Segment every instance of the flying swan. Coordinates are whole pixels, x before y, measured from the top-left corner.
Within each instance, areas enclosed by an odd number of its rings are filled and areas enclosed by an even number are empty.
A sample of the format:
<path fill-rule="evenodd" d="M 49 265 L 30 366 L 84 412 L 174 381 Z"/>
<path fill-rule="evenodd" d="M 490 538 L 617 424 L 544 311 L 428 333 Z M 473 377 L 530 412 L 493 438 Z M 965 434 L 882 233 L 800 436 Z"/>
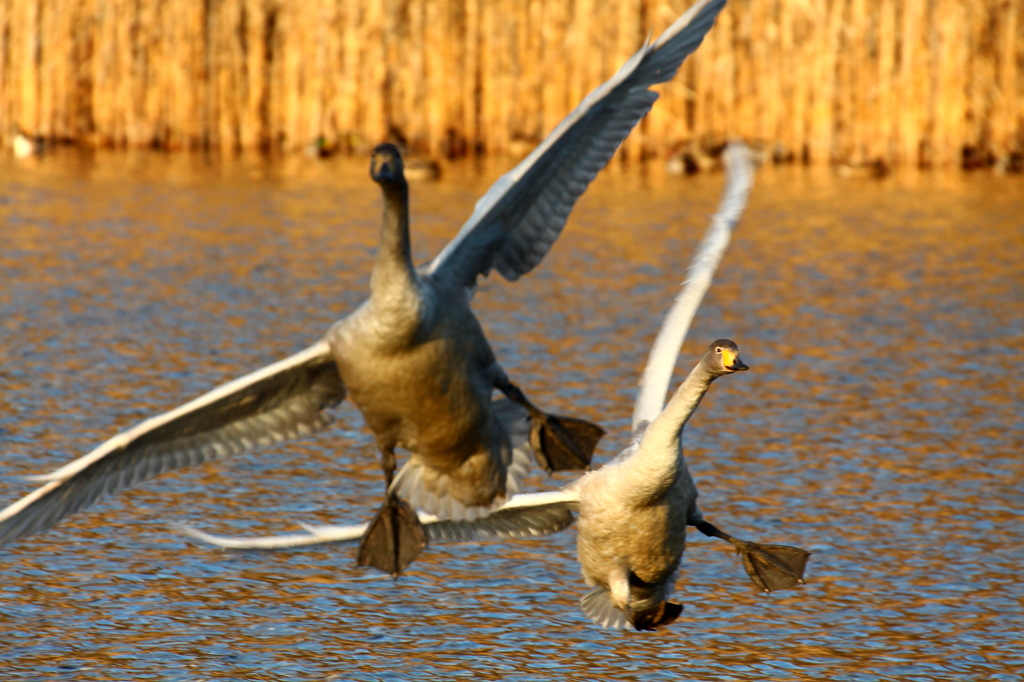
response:
<path fill-rule="evenodd" d="M 370 174 L 385 195 L 380 244 L 371 273 L 370 298 L 306 350 L 215 389 L 186 404 L 114 436 L 88 454 L 48 474 L 32 478 L 46 484 L 0 512 L 0 545 L 44 530 L 99 499 L 164 472 L 304 436 L 324 429 L 331 422 L 326 410 L 348 397 L 360 409 L 376 440 L 387 485 L 386 501 L 363 534 L 357 561 L 396 575 L 419 554 L 428 540 L 414 507 L 440 519 L 471 520 L 497 508 L 516 492 L 531 456 L 548 471 L 586 468 L 603 429 L 586 421 L 546 414 L 531 403 L 500 367 L 469 305 L 478 278 L 494 269 L 511 282 L 535 268 L 559 235 L 576 200 L 659 96 L 647 88 L 673 78 L 685 57 L 698 47 L 725 0 L 699 0 L 652 44 L 646 43 L 613 77 L 589 94 L 521 163 L 499 179 L 477 203 L 469 220 L 434 260 L 418 269 L 411 262 L 407 186 L 398 149 L 388 144 L 374 149 Z M 394 476 L 396 448 L 412 453 L 405 465 Z M 494 388 L 507 399 L 491 401 Z"/>
<path fill-rule="evenodd" d="M 672 623 L 682 611 L 681 605 L 670 600 L 686 541 L 686 526 L 694 526 L 706 535 L 733 543 L 751 580 L 764 592 L 801 585 L 809 553 L 798 548 L 739 540 L 706 521 L 697 505 L 698 493 L 682 453 L 682 430 L 714 379 L 747 369 L 734 342 L 727 339 L 715 340 L 663 410 L 663 399 L 685 334 L 728 243 L 732 229 L 742 213 L 754 174 L 748 153 L 743 145 L 731 145 L 726 151 L 729 176 L 721 205 L 691 265 L 687 282 L 665 320 L 650 354 L 635 404 L 632 443 L 615 459 L 558 491 L 516 495 L 491 515 L 471 521 L 442 520 L 425 513 L 420 518 L 432 543 L 543 535 L 571 525 L 574 511 L 578 516 L 578 556 L 585 582 L 592 588 L 579 602 L 584 615 L 604 627 L 649 630 Z M 349 541 L 359 538 L 365 526 L 351 526 L 305 526 L 307 533 L 264 538 L 230 538 L 207 534 L 186 526 L 179 526 L 186 534 L 226 549 L 270 549 Z"/>

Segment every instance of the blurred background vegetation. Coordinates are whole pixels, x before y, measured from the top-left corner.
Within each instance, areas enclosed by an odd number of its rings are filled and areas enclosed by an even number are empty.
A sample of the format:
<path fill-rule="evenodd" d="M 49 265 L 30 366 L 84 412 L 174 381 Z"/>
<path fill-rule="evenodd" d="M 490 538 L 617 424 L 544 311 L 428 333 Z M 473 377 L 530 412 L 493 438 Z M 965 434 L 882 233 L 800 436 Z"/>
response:
<path fill-rule="evenodd" d="M 591 89 L 610 76 L 650 33 L 656 36 L 691 4 L 681 0 L 0 0 L 0 138 L 9 145 L 19 133 L 39 144 L 65 142 L 90 147 L 289 151 L 359 153 L 385 138 L 404 144 L 414 153 L 439 157 L 526 153 Z M 703 45 L 675 79 L 661 88 L 662 98 L 620 151 L 624 158 L 679 156 L 697 168 L 728 137 L 740 136 L 760 146 L 765 157 L 788 161 L 883 168 L 897 164 L 1020 167 L 1024 140 L 1024 0 L 731 0 Z"/>

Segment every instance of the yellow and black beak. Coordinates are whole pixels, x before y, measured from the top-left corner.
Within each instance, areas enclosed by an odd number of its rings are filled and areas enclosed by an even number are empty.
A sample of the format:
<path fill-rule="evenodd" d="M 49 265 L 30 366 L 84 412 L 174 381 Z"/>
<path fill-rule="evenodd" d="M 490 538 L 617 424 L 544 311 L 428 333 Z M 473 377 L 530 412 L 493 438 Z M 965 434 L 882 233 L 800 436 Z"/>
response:
<path fill-rule="evenodd" d="M 745 371 L 750 368 L 742 361 L 737 353 L 727 348 L 722 348 L 722 364 L 725 369 L 731 371 Z"/>

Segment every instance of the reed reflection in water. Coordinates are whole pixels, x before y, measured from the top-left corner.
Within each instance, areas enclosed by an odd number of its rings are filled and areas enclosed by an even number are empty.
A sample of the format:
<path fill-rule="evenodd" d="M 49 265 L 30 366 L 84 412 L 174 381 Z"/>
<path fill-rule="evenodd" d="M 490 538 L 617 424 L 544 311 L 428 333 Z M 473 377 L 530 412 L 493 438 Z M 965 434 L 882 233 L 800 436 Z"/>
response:
<path fill-rule="evenodd" d="M 177 537 L 164 524 L 175 520 L 231 534 L 291 532 L 295 521 L 334 523 L 369 517 L 382 488 L 371 437 L 350 405 L 338 410 L 338 425 L 318 437 L 164 476 L 90 508 L 48 532 L 0 550 L 0 671 L 5 679 L 481 679 L 594 678 L 833 680 L 1024 679 L 1022 464 L 1024 396 L 1019 369 L 1024 358 L 1024 180 L 985 174 L 896 175 L 882 181 L 838 178 L 826 169 L 766 168 L 682 353 L 688 368 L 711 338 L 736 339 L 753 370 L 715 388 L 686 430 L 687 455 L 708 517 L 744 536 L 813 549 L 806 587 L 765 597 L 754 592 L 729 548 L 695 534 L 684 560 L 679 596 L 687 611 L 676 625 L 656 634 L 603 632 L 587 623 L 574 604 L 582 593 L 572 531 L 539 540 L 430 548 L 398 582 L 353 566 L 353 549 L 332 547 L 264 554 L 219 553 Z M 187 155 L 63 154 L 0 165 L 0 497 L 6 504 L 33 488 L 15 476 L 47 471 L 91 449 L 114 432 L 304 347 L 365 297 L 381 202 L 363 160 L 208 161 Z M 636 378 L 720 190 L 721 176 L 671 177 L 653 166 L 606 170 L 583 197 L 560 241 L 538 269 L 513 286 L 492 277 L 474 301 L 501 362 L 549 409 L 599 421 L 610 429 L 598 457 L 613 456 L 625 443 Z M 453 165 L 440 183 L 413 185 L 414 245 L 418 262 L 435 254 L 470 213 L 474 201 L 510 162 Z"/>

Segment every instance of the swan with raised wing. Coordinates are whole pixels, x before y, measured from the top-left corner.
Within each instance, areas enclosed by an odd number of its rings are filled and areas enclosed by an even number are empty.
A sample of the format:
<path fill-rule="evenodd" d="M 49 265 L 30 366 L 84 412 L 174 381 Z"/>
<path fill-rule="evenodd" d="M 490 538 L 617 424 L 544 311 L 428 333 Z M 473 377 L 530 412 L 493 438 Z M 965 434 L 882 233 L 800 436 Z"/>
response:
<path fill-rule="evenodd" d="M 423 549 L 427 538 L 411 504 L 442 519 L 471 519 L 495 508 L 516 492 L 530 455 L 547 470 L 585 468 L 603 430 L 589 422 L 546 414 L 530 403 L 499 366 L 468 304 L 478 277 L 495 269 L 512 282 L 535 267 L 556 240 L 574 203 L 658 96 L 647 88 L 670 79 L 711 27 L 725 0 L 699 0 L 653 44 L 645 44 L 613 77 L 588 95 L 523 161 L 496 182 L 480 200 L 463 228 L 432 262 L 418 270 L 411 262 L 407 189 L 400 155 L 392 145 L 381 145 L 374 151 L 370 174 L 383 190 L 385 209 L 380 244 L 371 275 L 369 300 L 337 324 L 316 344 L 288 358 L 218 388 L 182 406 L 118 434 L 88 454 L 51 473 L 35 478 L 47 484 L 0 512 L 0 545 L 44 530 L 99 498 L 173 468 L 199 463 L 319 431 L 330 422 L 325 410 L 348 397 L 362 412 L 378 446 L 387 483 L 385 503 L 362 537 L 358 561 L 397 575 Z M 410 451 L 409 462 L 394 476 L 396 448 Z M 504 393 L 508 400 L 490 400 L 494 388 Z"/>
<path fill-rule="evenodd" d="M 685 425 L 715 379 L 746 369 L 735 343 L 725 338 L 713 342 L 663 410 L 663 401 L 683 338 L 726 248 L 731 231 L 741 215 L 752 180 L 752 167 L 745 147 L 735 145 L 727 151 L 728 180 L 722 204 L 691 265 L 688 281 L 666 318 L 649 357 L 634 408 L 632 443 L 615 459 L 559 491 L 517 495 L 490 516 L 470 521 L 452 522 L 423 516 L 428 535 L 436 542 L 539 535 L 566 528 L 578 513 L 578 556 L 584 581 L 593 588 L 579 601 L 585 616 L 604 627 L 649 630 L 670 624 L 682 613 L 682 606 L 670 600 L 685 547 L 688 525 L 734 545 L 751 580 L 765 592 L 801 585 L 809 553 L 796 547 L 761 544 L 737 539 L 705 520 L 697 504 L 698 493 L 683 456 L 682 435 Z M 217 537 L 185 527 L 187 534 L 224 548 L 263 549 L 341 542 L 357 537 L 362 526 L 310 526 L 306 534 L 251 539 Z"/>

